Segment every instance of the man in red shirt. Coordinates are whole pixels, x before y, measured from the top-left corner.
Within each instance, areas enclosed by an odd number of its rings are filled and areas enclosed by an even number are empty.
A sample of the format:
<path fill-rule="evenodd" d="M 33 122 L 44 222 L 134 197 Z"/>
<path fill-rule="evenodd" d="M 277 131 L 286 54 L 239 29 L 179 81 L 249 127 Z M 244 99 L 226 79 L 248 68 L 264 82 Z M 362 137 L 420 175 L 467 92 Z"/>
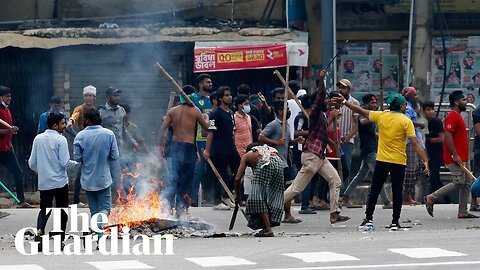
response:
<path fill-rule="evenodd" d="M 426 196 L 426 207 L 429 214 L 433 217 L 433 207 L 435 202 L 441 197 L 443 197 L 456 190 L 459 190 L 459 201 L 458 218 L 479 218 L 467 212 L 467 205 L 470 192 L 471 182 L 470 178 L 466 176 L 462 168 L 469 161 L 468 137 L 465 122 L 460 112 L 466 111 L 467 100 L 462 91 L 458 90 L 452 92 L 449 96 L 450 105 L 452 109 L 447 116 L 445 120 L 445 125 L 444 162 L 450 171 L 452 176 L 453 181 L 431 194 Z"/>
<path fill-rule="evenodd" d="M 9 128 L 7 126 L 0 124 L 0 164 L 6 167 L 10 173 L 14 176 L 15 180 L 16 190 L 19 201 L 18 207 L 23 208 L 34 208 L 26 202 L 25 203 L 24 190 L 23 173 L 18 162 L 11 142 L 13 135 L 17 134 L 19 130 L 15 125 Z M 12 98 L 11 89 L 5 86 L 0 86 L 0 118 L 12 126 L 12 116 L 8 107 L 9 107 Z"/>

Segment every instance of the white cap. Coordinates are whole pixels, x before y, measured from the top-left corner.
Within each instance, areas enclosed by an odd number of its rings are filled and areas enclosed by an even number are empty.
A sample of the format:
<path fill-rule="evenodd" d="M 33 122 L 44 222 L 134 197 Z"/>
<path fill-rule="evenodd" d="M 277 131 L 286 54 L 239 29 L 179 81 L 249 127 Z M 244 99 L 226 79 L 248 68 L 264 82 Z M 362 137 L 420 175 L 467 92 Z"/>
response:
<path fill-rule="evenodd" d="M 301 89 L 297 92 L 296 97 L 297 98 L 299 98 L 304 95 L 307 94 L 306 90 L 302 89 Z"/>
<path fill-rule="evenodd" d="M 96 88 L 94 87 L 95 86 L 89 85 L 83 88 L 83 95 L 90 94 L 94 94 L 92 95 L 96 96 Z"/>

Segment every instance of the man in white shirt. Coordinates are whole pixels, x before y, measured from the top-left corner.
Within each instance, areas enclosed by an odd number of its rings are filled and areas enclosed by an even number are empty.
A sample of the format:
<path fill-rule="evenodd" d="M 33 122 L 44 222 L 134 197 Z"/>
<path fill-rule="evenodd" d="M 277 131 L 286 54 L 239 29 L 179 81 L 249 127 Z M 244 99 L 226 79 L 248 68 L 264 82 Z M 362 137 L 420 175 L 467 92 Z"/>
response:
<path fill-rule="evenodd" d="M 70 160 L 67 141 L 61 134 L 65 129 L 66 125 L 64 116 L 55 112 L 51 112 L 47 118 L 48 129 L 43 133 L 36 136 L 33 142 L 31 155 L 28 161 L 29 167 L 34 171 L 38 173 L 38 188 L 40 191 L 40 212 L 37 219 L 37 234 L 34 240 L 41 241 L 41 235 L 45 234 L 45 227 L 50 214 L 46 215 L 46 208 L 53 208 L 53 199 L 55 199 L 55 206 L 59 208 L 68 208 L 68 178 L 66 169 L 72 168 L 78 165 L 78 162 Z M 65 232 L 68 216 L 66 212 L 62 211 L 61 220 L 61 238 L 63 243 L 65 236 Z M 42 247 L 40 243 L 39 249 Z"/>

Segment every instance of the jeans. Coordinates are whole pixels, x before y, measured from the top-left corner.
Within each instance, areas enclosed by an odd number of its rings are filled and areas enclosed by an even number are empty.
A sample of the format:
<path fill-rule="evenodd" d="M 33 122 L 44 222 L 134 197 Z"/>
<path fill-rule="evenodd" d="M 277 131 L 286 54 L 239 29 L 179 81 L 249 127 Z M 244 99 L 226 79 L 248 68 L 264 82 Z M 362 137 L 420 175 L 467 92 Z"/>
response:
<path fill-rule="evenodd" d="M 359 184 L 363 182 L 367 176 L 369 172 L 373 172 L 375 168 L 376 160 L 376 154 L 377 153 L 373 152 L 369 154 L 362 160 L 360 168 L 357 174 L 352 180 L 348 186 L 343 195 L 350 196 L 351 194 L 356 188 Z M 386 193 L 385 186 L 383 186 L 383 187 L 380 191 L 380 195 L 385 205 L 388 201 L 389 201 Z"/>
<path fill-rule="evenodd" d="M 343 144 L 342 142 L 341 146 L 341 150 L 343 153 L 342 157 L 341 155 L 342 165 L 343 181 L 344 187 L 348 186 L 349 182 L 349 177 L 351 165 L 352 157 L 352 153 L 354 148 L 354 144 L 353 143 Z"/>
<path fill-rule="evenodd" d="M 392 223 L 398 224 L 400 217 L 402 205 L 402 198 L 403 184 L 405 173 L 405 165 L 396 164 L 387 162 L 377 161 L 375 167 L 372 181 L 372 185 L 370 191 L 367 203 L 366 213 L 366 219 L 373 220 L 373 215 L 378 197 L 381 190 L 389 173 L 391 177 L 393 198 L 393 206 Z"/>
<path fill-rule="evenodd" d="M 55 204 L 56 208 L 68 208 L 68 185 L 63 186 L 65 187 L 48 190 L 40 190 L 40 211 L 38 215 L 37 222 L 37 229 L 41 229 L 44 234 L 46 225 L 51 213 L 46 214 L 46 208 L 53 208 L 53 201 L 55 198 Z M 62 229 L 61 238 L 63 242 L 65 236 L 65 232 L 68 219 L 67 213 L 63 209 L 61 212 L 61 231 Z"/>
<path fill-rule="evenodd" d="M 86 191 L 86 196 L 87 194 L 89 208 L 91 216 L 98 213 L 102 213 L 108 216 L 109 216 L 111 208 L 111 187 L 107 187 L 107 188 L 101 190 L 95 191 Z M 99 215 L 97 222 L 98 225 L 101 226 L 100 217 Z"/>
<path fill-rule="evenodd" d="M 189 207 L 191 203 L 192 182 L 194 178 L 196 156 L 194 144 L 172 141 L 170 144 L 172 155 L 169 159 L 168 166 L 169 175 L 167 185 L 166 183 L 164 191 L 165 197 L 170 204 L 171 208 L 175 208 L 177 212 L 177 215 L 181 215 L 185 209 Z"/>
<path fill-rule="evenodd" d="M 15 182 L 16 191 L 18 200 L 22 203 L 25 201 L 24 190 L 24 184 L 23 177 L 24 179 L 23 173 L 21 169 L 13 149 L 4 152 L 0 152 L 0 164 L 4 165 L 10 173 L 14 176 Z"/>
<path fill-rule="evenodd" d="M 463 213 L 467 212 L 467 208 L 468 200 L 470 192 L 471 185 L 472 183 L 470 177 L 466 176 L 464 171 L 458 165 L 454 164 L 448 164 L 447 166 L 451 173 L 452 179 L 453 181 L 431 194 L 435 202 L 442 197 L 443 197 L 456 190 L 459 190 L 459 205 L 458 212 Z"/>
<path fill-rule="evenodd" d="M 302 166 L 294 180 L 284 193 L 284 201 L 286 202 L 290 201 L 298 194 L 303 191 L 314 176 L 318 173 L 328 182 L 330 190 L 330 212 L 333 213 L 338 212 L 339 207 L 338 202 L 339 193 L 341 185 L 341 180 L 336 170 L 327 159 L 322 159 L 308 150 L 303 152 L 301 158 L 302 162 Z"/>
<path fill-rule="evenodd" d="M 74 184 L 73 205 L 74 204 L 78 204 L 80 201 L 81 183 L 80 178 L 81 180 L 81 168 L 80 168 L 77 173 Z"/>
<path fill-rule="evenodd" d="M 195 169 L 194 176 L 192 184 L 191 193 L 190 191 L 192 202 L 197 203 L 198 201 L 198 195 L 201 182 L 202 184 L 202 188 L 206 189 L 205 188 L 204 182 L 205 184 L 206 165 L 206 161 L 203 156 L 203 151 L 206 147 L 206 142 L 204 141 L 197 141 L 196 143 L 197 149 L 199 152 L 200 157 L 200 161 L 196 164 Z"/>

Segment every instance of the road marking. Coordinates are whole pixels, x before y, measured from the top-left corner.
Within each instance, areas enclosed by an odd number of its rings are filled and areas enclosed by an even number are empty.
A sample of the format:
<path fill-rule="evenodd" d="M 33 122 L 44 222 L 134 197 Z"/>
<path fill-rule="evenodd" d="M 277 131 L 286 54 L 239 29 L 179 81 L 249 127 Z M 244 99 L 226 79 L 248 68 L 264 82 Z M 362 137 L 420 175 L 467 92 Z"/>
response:
<path fill-rule="evenodd" d="M 219 256 L 217 257 L 203 257 L 185 258 L 185 259 L 203 267 L 211 267 L 228 266 L 249 265 L 256 265 L 256 263 L 240 258 L 239 258 L 232 256 Z"/>
<path fill-rule="evenodd" d="M 101 270 L 113 270 L 134 269 L 151 269 L 155 268 L 136 260 L 123 260 L 121 261 L 106 261 L 86 262 L 86 263 L 91 265 Z"/>
<path fill-rule="evenodd" d="M 290 253 L 282 254 L 282 255 L 300 259 L 307 263 L 327 262 L 342 261 L 354 261 L 359 260 L 358 258 L 351 256 L 348 255 L 331 252 L 307 252 L 303 253 Z"/>
<path fill-rule="evenodd" d="M 38 265 L 34 264 L 28 264 L 26 265 L 0 265 L 0 270 L 10 270 L 14 269 L 31 270 L 46 270 Z"/>
<path fill-rule="evenodd" d="M 411 258 L 430 258 L 447 257 L 468 256 L 465 254 L 451 251 L 443 249 L 437 248 L 399 248 L 397 249 L 388 249 L 389 251 L 407 256 Z"/>
<path fill-rule="evenodd" d="M 404 268 L 406 267 L 437 266 L 454 265 L 452 266 L 465 265 L 480 265 L 480 261 L 450 261 L 452 262 L 424 263 L 414 263 L 394 264 L 372 265 L 358 265 L 336 266 L 312 267 L 290 268 L 267 268 L 261 270 L 326 270 L 347 269 L 366 269 L 381 268 L 396 267 L 400 267 Z"/>

